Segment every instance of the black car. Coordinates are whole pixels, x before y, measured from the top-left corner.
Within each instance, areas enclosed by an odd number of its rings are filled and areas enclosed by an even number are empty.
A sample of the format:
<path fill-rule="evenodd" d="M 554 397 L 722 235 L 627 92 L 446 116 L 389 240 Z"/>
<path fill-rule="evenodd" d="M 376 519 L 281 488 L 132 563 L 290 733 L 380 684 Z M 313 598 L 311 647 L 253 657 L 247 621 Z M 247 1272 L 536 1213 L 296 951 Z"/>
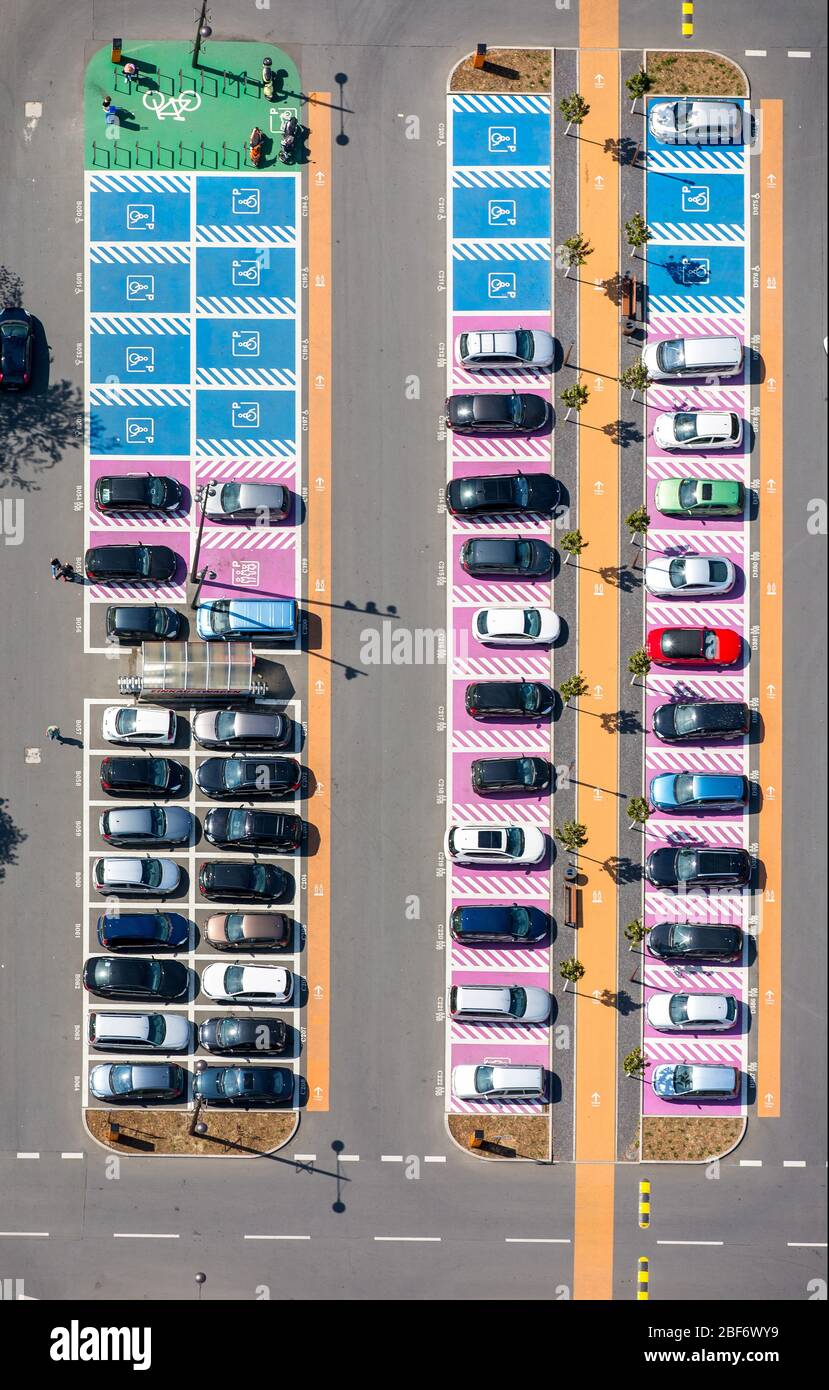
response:
<path fill-rule="evenodd" d="M 445 403 L 446 421 L 449 428 L 461 434 L 525 433 L 540 429 L 549 422 L 551 414 L 550 404 L 540 395 L 533 393 L 502 393 L 488 392 L 476 394 L 459 394 L 448 397 Z"/>
<path fill-rule="evenodd" d="M 123 545 L 105 545 L 88 549 L 85 554 L 84 567 L 87 578 L 93 581 L 109 580 L 125 582 L 145 582 L 168 581 L 174 578 L 179 562 L 177 554 L 167 546 Z"/>
<path fill-rule="evenodd" d="M 297 790 L 301 782 L 301 769 L 296 760 L 289 758 L 271 758 L 217 757 L 204 760 L 196 771 L 196 782 L 201 791 L 215 799 L 248 799 L 283 795 Z"/>
<path fill-rule="evenodd" d="M 752 857 L 744 850 L 709 848 L 674 848 L 664 847 L 651 851 L 646 860 L 646 871 L 649 882 L 656 887 L 691 886 L 725 886 L 744 887 L 750 882 L 752 871 Z"/>
<path fill-rule="evenodd" d="M 287 1049 L 289 1038 L 289 1028 L 282 1019 L 225 1016 L 207 1018 L 199 1026 L 198 1037 L 200 1046 L 211 1052 L 249 1056 L 260 1053 L 283 1054 Z"/>
<path fill-rule="evenodd" d="M 750 708 L 745 702 L 702 700 L 689 702 L 679 702 L 660 705 L 653 711 L 652 724 L 654 734 L 664 741 L 736 739 L 747 735 L 750 727 Z"/>
<path fill-rule="evenodd" d="M 551 780 L 551 764 L 541 757 L 531 757 L 475 759 L 471 767 L 471 780 L 474 791 L 480 795 L 508 792 L 543 792 L 549 788 Z"/>
<path fill-rule="evenodd" d="M 232 899 L 240 901 L 267 901 L 284 896 L 290 890 L 291 878 L 283 869 L 269 863 L 237 862 L 230 860 L 209 860 L 202 863 L 198 877 L 199 889 L 204 897 L 215 900 Z"/>
<path fill-rule="evenodd" d="M 178 794 L 182 790 L 185 780 L 185 772 L 183 766 L 173 759 L 164 757 L 108 756 L 102 759 L 100 771 L 100 783 L 102 790 L 112 795 L 133 794 L 149 795 L 160 797 Z"/>
<path fill-rule="evenodd" d="M 180 633 L 182 621 L 181 616 L 176 610 L 158 605 L 134 606 L 111 605 L 106 609 L 105 626 L 106 640 L 110 642 L 139 642 L 149 640 L 176 639 Z"/>
<path fill-rule="evenodd" d="M 550 714 L 555 704 L 555 693 L 548 685 L 538 682 L 504 681 L 476 682 L 467 686 L 465 694 L 465 707 L 468 714 L 476 720 L 486 720 L 507 718 L 536 719 Z"/>
<path fill-rule="evenodd" d="M 108 475 L 99 477 L 95 484 L 94 497 L 97 508 L 102 512 L 150 512 L 161 513 L 174 511 L 181 506 L 183 499 L 182 489 L 177 481 L 166 476 L 157 476 L 150 474 Z"/>
<path fill-rule="evenodd" d="M 273 812 L 236 809 L 215 808 L 209 811 L 204 821 L 204 837 L 212 844 L 225 849 L 259 849 L 280 852 L 292 852 L 302 844 L 304 826 L 302 818 L 298 815 Z"/>
<path fill-rule="evenodd" d="M 0 389 L 25 389 L 30 385 L 32 353 L 34 336 L 31 316 L 21 308 L 5 308 L 0 314 Z"/>
<path fill-rule="evenodd" d="M 554 551 L 546 541 L 519 537 L 476 537 L 465 542 L 460 549 L 459 562 L 464 571 L 476 577 L 484 577 L 492 575 L 518 576 L 530 578 L 546 575 L 551 571 L 554 561 Z"/>
<path fill-rule="evenodd" d="M 100 996 L 122 999 L 172 1001 L 183 997 L 188 993 L 190 978 L 187 968 L 181 962 L 105 956 L 90 957 L 83 967 L 83 985 L 91 992 Z"/>
<path fill-rule="evenodd" d="M 104 950 L 166 950 L 175 951 L 187 947 L 189 940 L 189 921 L 179 913 L 149 912 L 145 913 L 122 913 L 116 916 L 100 915 L 97 921 L 97 939 Z"/>
<path fill-rule="evenodd" d="M 293 1102 L 295 1082 L 294 1074 L 289 1068 L 272 1066 L 208 1067 L 195 1076 L 193 1091 L 194 1098 L 201 1099 L 209 1105 L 237 1106 L 288 1106 Z"/>
<path fill-rule="evenodd" d="M 504 904 L 500 905 L 476 905 L 460 906 L 453 909 L 450 919 L 450 931 L 454 940 L 471 945 L 533 945 L 547 936 L 550 926 L 548 915 L 536 908 Z"/>
<path fill-rule="evenodd" d="M 500 475 L 482 475 L 453 479 L 446 486 L 446 504 L 450 514 L 470 516 L 517 512 L 550 514 L 559 504 L 561 497 L 561 487 L 557 480 L 546 474 L 525 474 L 520 471 L 514 474 Z"/>
<path fill-rule="evenodd" d="M 681 923 L 663 922 L 655 925 L 646 937 L 648 952 L 662 960 L 735 962 L 742 958 L 744 938 L 742 930 L 738 926 L 716 925 L 701 923 Z"/>

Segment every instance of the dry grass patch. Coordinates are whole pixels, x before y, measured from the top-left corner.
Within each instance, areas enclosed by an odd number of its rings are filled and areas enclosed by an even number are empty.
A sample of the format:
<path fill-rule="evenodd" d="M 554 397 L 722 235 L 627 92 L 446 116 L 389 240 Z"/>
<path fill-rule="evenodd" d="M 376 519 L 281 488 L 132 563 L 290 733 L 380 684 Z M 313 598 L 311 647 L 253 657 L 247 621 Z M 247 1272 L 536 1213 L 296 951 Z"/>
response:
<path fill-rule="evenodd" d="M 642 1117 L 642 1161 L 654 1160 L 669 1161 L 704 1161 L 722 1156 L 735 1145 L 743 1133 L 744 1123 L 743 1118 L 691 1117 L 684 1118 L 662 1117 Z"/>
<path fill-rule="evenodd" d="M 549 50 L 505 49 L 489 49 L 486 56 L 486 67 L 478 70 L 472 66 L 472 54 L 460 62 L 453 71 L 449 89 L 454 92 L 550 92 L 551 78 L 551 54 Z"/>
<path fill-rule="evenodd" d="M 290 1140 L 298 1124 L 298 1114 L 292 1111 L 245 1113 L 202 1110 L 200 1117 L 207 1125 L 209 1135 L 201 1137 L 188 1134 L 193 1114 L 184 1111 L 98 1110 L 90 1109 L 85 1112 L 86 1124 L 91 1136 L 120 1154 L 196 1155 L 250 1157 L 271 1152 Z M 120 1124 L 123 1137 L 122 1141 L 110 1142 L 109 1123 Z"/>
<path fill-rule="evenodd" d="M 499 1115 L 484 1116 L 450 1114 L 448 1118 L 450 1133 L 457 1143 L 475 1157 L 488 1159 L 510 1157 L 548 1162 L 552 1156 L 550 1150 L 550 1125 L 547 1116 Z M 484 1140 L 512 1153 L 492 1153 L 485 1150 L 469 1148 L 469 1141 L 476 1130 L 483 1131 Z"/>
<path fill-rule="evenodd" d="M 652 82 L 646 96 L 665 94 L 676 95 L 714 95 L 744 97 L 748 95 L 744 76 L 733 63 L 716 54 L 705 52 L 650 51 L 647 56 L 647 72 Z"/>

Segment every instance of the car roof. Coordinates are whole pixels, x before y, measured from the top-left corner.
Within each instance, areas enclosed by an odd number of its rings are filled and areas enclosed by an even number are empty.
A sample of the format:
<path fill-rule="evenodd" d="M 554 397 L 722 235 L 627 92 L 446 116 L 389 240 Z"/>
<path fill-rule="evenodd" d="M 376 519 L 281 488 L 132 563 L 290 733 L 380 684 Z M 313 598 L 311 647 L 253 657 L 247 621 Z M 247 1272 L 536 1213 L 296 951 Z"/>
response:
<path fill-rule="evenodd" d="M 696 365 L 706 366 L 712 363 L 732 365 L 739 361 L 742 355 L 743 349 L 740 339 L 733 335 L 690 337 L 684 338 L 686 368 Z"/>
<path fill-rule="evenodd" d="M 661 650 L 666 655 L 685 657 L 690 657 L 702 655 L 704 648 L 704 628 L 668 628 L 663 631 L 661 642 Z"/>
<path fill-rule="evenodd" d="M 119 1013 L 103 1011 L 95 1011 L 95 1034 L 97 1040 L 119 1038 L 146 1041 L 149 1035 L 149 1025 L 150 1015 L 145 1013 Z"/>

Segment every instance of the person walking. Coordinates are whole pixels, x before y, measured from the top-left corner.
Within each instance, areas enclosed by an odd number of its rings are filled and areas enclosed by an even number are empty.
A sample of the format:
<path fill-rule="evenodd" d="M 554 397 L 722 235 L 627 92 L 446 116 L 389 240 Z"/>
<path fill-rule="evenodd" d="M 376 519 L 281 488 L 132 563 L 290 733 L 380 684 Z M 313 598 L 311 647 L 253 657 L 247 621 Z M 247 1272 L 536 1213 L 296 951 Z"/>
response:
<path fill-rule="evenodd" d="M 135 63 L 131 61 L 126 61 L 123 66 L 123 75 L 127 82 L 130 92 L 134 83 L 138 84 L 139 76 L 137 67 Z"/>
<path fill-rule="evenodd" d="M 60 577 L 66 582 L 75 582 L 77 576 L 73 564 L 65 564 L 61 566 L 61 572 Z"/>
<path fill-rule="evenodd" d="M 64 577 L 64 567 L 61 561 L 56 557 L 51 559 L 50 564 L 51 574 L 54 581 Z"/>
<path fill-rule="evenodd" d="M 104 112 L 105 122 L 107 126 L 115 125 L 119 124 L 119 110 L 113 105 L 111 97 L 107 95 L 103 98 L 102 107 Z"/>
<path fill-rule="evenodd" d="M 51 725 L 47 727 L 47 736 L 50 741 L 57 741 L 62 742 L 62 738 L 59 726 L 55 725 Z"/>

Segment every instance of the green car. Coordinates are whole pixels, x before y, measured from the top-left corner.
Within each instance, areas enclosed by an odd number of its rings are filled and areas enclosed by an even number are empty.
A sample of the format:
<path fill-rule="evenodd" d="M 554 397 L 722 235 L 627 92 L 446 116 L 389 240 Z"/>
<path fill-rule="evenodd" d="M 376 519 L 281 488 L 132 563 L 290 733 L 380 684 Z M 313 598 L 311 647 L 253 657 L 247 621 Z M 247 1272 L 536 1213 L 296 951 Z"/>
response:
<path fill-rule="evenodd" d="M 745 503 L 745 490 L 743 484 L 735 481 L 718 479 L 714 480 L 695 478 L 671 478 L 658 482 L 655 493 L 655 504 L 661 514 L 673 517 L 733 517 L 742 515 Z"/>

